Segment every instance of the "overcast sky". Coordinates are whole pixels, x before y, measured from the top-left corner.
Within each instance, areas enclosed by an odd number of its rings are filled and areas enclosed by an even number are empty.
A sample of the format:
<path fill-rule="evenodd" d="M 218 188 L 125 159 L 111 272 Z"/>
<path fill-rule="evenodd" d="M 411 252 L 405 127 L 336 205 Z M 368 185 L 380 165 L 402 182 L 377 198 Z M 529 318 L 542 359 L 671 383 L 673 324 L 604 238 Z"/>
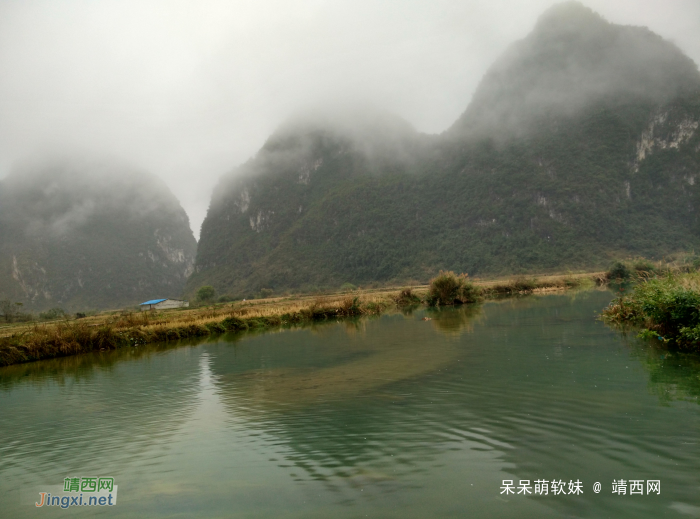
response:
<path fill-rule="evenodd" d="M 508 44 L 526 35 L 552 0 L 193 0 L 0 0 L 0 178 L 24 159 L 50 152 L 103 154 L 125 160 L 163 177 L 187 211 L 196 237 L 218 177 L 251 157 L 287 115 L 306 105 L 317 103 L 368 102 L 403 116 L 420 131 L 435 133 L 445 130 L 466 107 L 481 76 Z M 646 26 L 675 43 L 693 59 L 700 63 L 700 0 L 587 0 L 583 2 L 614 23 Z"/>

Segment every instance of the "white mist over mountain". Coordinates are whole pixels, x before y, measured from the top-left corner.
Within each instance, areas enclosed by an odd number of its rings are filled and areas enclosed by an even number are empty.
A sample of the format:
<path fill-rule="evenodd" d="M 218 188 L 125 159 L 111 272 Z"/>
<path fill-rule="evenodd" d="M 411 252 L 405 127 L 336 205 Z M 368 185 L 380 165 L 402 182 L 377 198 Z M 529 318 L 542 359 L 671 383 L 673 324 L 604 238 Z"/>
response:
<path fill-rule="evenodd" d="M 487 3 L 476 0 L 307 1 L 195 1 L 67 0 L 54 2 L 4 1 L 0 8 L 0 178 L 30 157 L 51 153 L 117 156 L 161 177 L 183 203 L 197 236 L 213 190 L 220 176 L 252 156 L 284 119 L 310 103 L 342 104 L 368 102 L 406 118 L 419 132 L 440 132 L 448 128 L 464 110 L 488 66 L 514 41 L 527 35 L 542 12 L 555 3 L 550 0 L 515 0 Z M 700 3 L 693 0 L 590 0 L 583 2 L 612 22 L 645 26 L 673 42 L 691 58 L 700 62 Z"/>

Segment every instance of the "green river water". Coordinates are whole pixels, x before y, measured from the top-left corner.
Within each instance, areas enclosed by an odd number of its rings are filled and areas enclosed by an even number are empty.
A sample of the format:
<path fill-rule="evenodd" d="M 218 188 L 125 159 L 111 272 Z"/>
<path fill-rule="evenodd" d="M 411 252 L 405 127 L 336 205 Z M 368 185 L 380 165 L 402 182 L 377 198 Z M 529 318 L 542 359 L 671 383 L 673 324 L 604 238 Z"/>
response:
<path fill-rule="evenodd" d="M 438 311 L 425 310 L 274 332 L 225 336 L 197 344 L 157 345 L 0 368 L 0 518 L 81 517 L 399 518 L 700 517 L 700 358 L 665 353 L 605 326 L 595 316 L 613 297 L 610 292 L 594 290 L 555 295 L 535 296 Z M 36 508 L 37 487 L 62 485 L 65 477 L 113 476 L 119 490 L 115 507 Z M 503 480 L 528 481 L 540 480 L 581 481 L 583 494 L 502 495 Z M 660 480 L 660 494 L 613 495 L 612 482 L 618 480 Z"/>

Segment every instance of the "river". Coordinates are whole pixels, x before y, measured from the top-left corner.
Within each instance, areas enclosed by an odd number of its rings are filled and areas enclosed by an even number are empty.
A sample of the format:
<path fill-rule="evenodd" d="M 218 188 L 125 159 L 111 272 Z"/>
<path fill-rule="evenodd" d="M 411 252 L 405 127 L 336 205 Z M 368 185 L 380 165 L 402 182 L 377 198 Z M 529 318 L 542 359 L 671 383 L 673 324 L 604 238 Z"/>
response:
<path fill-rule="evenodd" d="M 700 405 L 700 358 L 670 354 L 605 326 L 596 316 L 614 295 L 606 290 L 592 290 L 553 295 L 525 297 L 437 311 L 422 308 L 377 318 L 327 323 L 296 329 L 222 336 L 202 343 L 148 346 L 0 368 L 0 517 L 183 517 L 299 518 L 560 517 L 700 517 Z M 35 507 L 41 487 L 63 485 L 64 477 L 113 477 L 119 496 L 115 506 Z M 535 493 L 536 480 L 548 481 L 548 494 Z M 643 481 L 643 495 L 631 494 L 631 481 Z M 613 483 L 623 479 L 626 494 L 612 493 Z M 564 481 L 564 492 L 553 496 L 552 481 Z M 659 481 L 658 492 L 647 493 L 649 481 Z M 504 481 L 513 481 L 514 495 L 505 490 Z"/>

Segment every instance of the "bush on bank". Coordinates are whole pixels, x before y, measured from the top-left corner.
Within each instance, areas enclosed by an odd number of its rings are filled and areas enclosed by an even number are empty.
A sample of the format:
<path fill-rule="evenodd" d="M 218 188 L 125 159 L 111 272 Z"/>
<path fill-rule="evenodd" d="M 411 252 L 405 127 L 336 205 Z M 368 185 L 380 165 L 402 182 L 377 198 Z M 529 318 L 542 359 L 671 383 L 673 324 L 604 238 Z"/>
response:
<path fill-rule="evenodd" d="M 641 282 L 634 287 L 631 292 L 616 299 L 603 311 L 602 318 L 611 323 L 623 324 L 627 323 L 642 327 L 640 336 L 658 339 L 670 345 L 685 349 L 697 349 L 700 344 L 700 272 L 671 273 Z"/>
<path fill-rule="evenodd" d="M 430 306 L 452 305 L 456 304 L 477 302 L 481 297 L 481 289 L 475 286 L 472 282 L 468 280 L 468 274 L 460 274 L 458 275 L 451 271 L 440 271 L 438 275 L 430 281 L 428 295 L 426 301 Z"/>

